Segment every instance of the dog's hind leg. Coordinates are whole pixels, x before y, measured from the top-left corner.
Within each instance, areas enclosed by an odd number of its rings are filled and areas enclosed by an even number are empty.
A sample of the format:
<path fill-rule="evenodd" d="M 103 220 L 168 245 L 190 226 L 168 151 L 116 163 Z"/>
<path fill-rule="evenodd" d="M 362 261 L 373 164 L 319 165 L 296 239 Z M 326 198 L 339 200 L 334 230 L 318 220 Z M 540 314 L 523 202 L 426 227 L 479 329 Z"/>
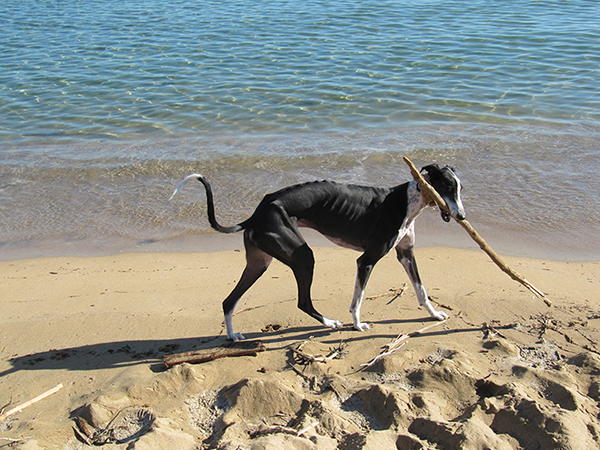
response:
<path fill-rule="evenodd" d="M 426 309 L 432 317 L 438 320 L 444 320 L 448 318 L 448 315 L 442 311 L 436 311 L 430 301 L 419 275 L 413 249 L 414 237 L 414 232 L 409 231 L 406 236 L 402 239 L 396 247 L 397 257 L 400 262 L 403 266 L 414 288 L 419 304 Z"/>
<path fill-rule="evenodd" d="M 315 259 L 312 251 L 298 230 L 297 226 L 282 208 L 274 204 L 270 211 L 264 211 L 263 226 L 254 229 L 251 236 L 260 249 L 277 259 L 291 268 L 296 280 L 298 289 L 298 308 L 330 328 L 342 328 L 341 321 L 326 318 L 314 308 L 311 297 L 311 287 L 313 278 Z"/>
<path fill-rule="evenodd" d="M 246 251 L 246 266 L 240 279 L 233 290 L 223 302 L 223 307 L 228 340 L 237 341 L 245 339 L 243 335 L 239 333 L 235 333 L 233 330 L 232 320 L 234 309 L 242 295 L 250 288 L 267 269 L 272 260 L 272 257 L 258 248 L 249 238 L 247 231 L 244 235 L 244 243 Z"/>
<path fill-rule="evenodd" d="M 322 315 L 314 308 L 311 297 L 311 287 L 313 279 L 314 267 L 314 258 L 313 253 L 309 246 L 305 243 L 296 248 L 292 254 L 293 256 L 292 260 L 288 262 L 283 261 L 292 269 L 298 285 L 298 307 L 303 311 L 320 322 L 325 326 L 333 329 L 343 327 L 340 321 L 327 318 Z"/>

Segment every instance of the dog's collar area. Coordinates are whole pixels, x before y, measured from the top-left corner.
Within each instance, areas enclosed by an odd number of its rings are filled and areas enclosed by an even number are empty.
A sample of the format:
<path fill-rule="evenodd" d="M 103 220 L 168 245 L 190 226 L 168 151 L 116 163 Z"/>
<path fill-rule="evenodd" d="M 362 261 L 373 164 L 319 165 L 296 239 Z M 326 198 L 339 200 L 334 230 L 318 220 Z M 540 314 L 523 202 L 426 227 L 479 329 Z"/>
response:
<path fill-rule="evenodd" d="M 422 192 L 417 183 L 417 188 L 418 192 L 420 192 L 425 206 L 436 206 L 436 203 L 432 196 L 430 195 L 426 192 Z"/>
<path fill-rule="evenodd" d="M 420 189 L 417 182 L 417 191 L 421 194 L 423 201 L 424 207 L 436 207 L 437 204 L 433 197 L 426 192 Z M 449 222 L 451 218 L 451 214 L 447 212 L 442 208 L 439 208 L 442 219 L 446 222 Z"/>

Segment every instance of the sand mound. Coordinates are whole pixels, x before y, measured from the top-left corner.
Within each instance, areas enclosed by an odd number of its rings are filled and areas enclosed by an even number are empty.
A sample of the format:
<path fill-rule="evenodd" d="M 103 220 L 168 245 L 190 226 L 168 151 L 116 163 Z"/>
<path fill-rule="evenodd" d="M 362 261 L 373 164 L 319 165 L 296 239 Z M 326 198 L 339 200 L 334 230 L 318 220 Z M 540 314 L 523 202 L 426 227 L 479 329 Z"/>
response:
<path fill-rule="evenodd" d="M 517 448 L 570 449 L 595 448 L 600 444 L 598 413 L 600 362 L 598 355 L 587 352 L 547 364 L 542 367 L 532 367 L 530 354 L 537 349 L 537 355 L 548 353 L 549 344 L 542 342 L 516 356 L 509 342 L 495 339 L 482 342 L 482 348 L 492 348 L 495 354 L 483 353 L 474 358 L 468 353 L 443 347 L 416 362 L 403 372 L 389 372 L 383 367 L 393 365 L 389 360 L 379 368 L 357 375 L 323 374 L 323 362 L 295 368 L 300 372 L 261 373 L 220 389 L 204 389 L 193 395 L 182 394 L 198 388 L 198 367 L 184 364 L 157 376 L 149 397 L 156 402 L 174 394 L 161 388 L 168 384 L 180 393 L 179 421 L 166 418 L 156 418 L 150 413 L 134 409 L 133 431 L 129 437 L 120 425 L 123 438 L 108 440 L 116 448 L 140 449 L 179 448 L 258 449 L 376 449 L 386 448 L 409 449 L 513 449 Z M 119 411 L 144 399 L 121 395 L 110 398 L 102 395 L 78 411 L 78 416 L 98 430 L 105 430 Z M 506 370 L 490 372 L 492 363 L 497 367 L 502 359 Z M 151 422 L 142 427 L 139 423 L 140 416 Z M 140 392 L 138 387 L 131 392 Z"/>

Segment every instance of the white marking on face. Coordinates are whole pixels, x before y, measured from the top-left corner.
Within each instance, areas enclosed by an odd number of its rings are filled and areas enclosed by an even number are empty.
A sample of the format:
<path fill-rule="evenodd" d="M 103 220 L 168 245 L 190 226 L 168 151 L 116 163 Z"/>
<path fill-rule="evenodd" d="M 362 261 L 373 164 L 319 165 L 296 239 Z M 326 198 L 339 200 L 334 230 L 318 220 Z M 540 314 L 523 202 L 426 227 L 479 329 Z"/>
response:
<path fill-rule="evenodd" d="M 452 176 L 454 177 L 457 187 L 454 193 L 455 195 L 453 199 L 446 199 L 451 211 L 452 216 L 460 220 L 465 219 L 465 212 L 461 197 L 462 185 L 459 178 L 452 172 Z"/>

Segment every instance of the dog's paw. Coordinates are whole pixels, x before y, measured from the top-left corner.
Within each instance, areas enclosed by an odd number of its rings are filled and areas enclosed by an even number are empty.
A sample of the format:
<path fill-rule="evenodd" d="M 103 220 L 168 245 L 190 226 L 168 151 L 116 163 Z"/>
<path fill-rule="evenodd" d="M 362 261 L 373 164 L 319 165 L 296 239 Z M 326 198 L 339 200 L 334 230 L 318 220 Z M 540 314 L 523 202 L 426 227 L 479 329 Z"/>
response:
<path fill-rule="evenodd" d="M 370 325 L 369 324 L 360 322 L 360 323 L 354 325 L 354 328 L 359 331 L 362 332 L 370 329 Z"/>
<path fill-rule="evenodd" d="M 232 341 L 234 342 L 238 342 L 244 340 L 245 340 L 245 338 L 242 334 L 238 333 L 234 333 L 230 335 L 228 333 L 227 339 Z"/>
<path fill-rule="evenodd" d="M 445 312 L 439 311 L 435 311 L 430 315 L 437 320 L 442 321 L 447 319 L 450 317 Z"/>
<path fill-rule="evenodd" d="M 343 327 L 343 325 L 340 321 L 331 319 L 323 318 L 323 323 L 326 327 L 334 329 L 339 329 Z"/>

